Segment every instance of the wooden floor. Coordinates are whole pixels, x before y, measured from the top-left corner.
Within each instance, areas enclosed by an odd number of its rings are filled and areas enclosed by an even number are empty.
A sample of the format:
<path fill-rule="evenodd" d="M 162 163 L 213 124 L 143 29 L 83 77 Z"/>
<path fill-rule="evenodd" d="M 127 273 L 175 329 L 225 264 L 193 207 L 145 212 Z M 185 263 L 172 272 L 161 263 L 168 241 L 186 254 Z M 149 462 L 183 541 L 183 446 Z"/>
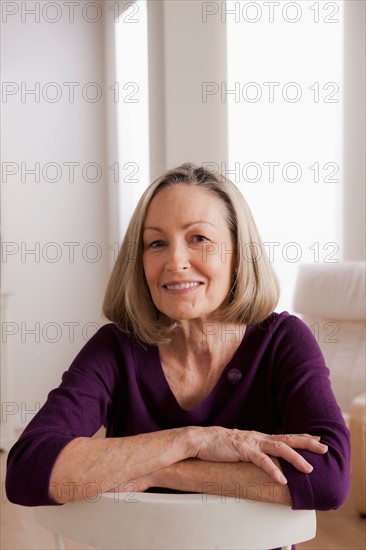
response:
<path fill-rule="evenodd" d="M 360 518 L 354 509 L 351 494 L 345 504 L 339 509 L 334 511 L 317 513 L 317 537 L 311 541 L 297 545 L 297 550 L 366 550 L 366 520 Z M 7 501 L 4 484 L 6 457 L 5 453 L 0 453 L 2 496 L 1 501 L 0 546 L 1 550 L 54 550 L 53 537 L 51 533 L 36 524 L 33 517 L 33 509 L 12 504 Z M 65 547 L 70 550 L 84 550 L 88 547 L 65 540 Z"/>

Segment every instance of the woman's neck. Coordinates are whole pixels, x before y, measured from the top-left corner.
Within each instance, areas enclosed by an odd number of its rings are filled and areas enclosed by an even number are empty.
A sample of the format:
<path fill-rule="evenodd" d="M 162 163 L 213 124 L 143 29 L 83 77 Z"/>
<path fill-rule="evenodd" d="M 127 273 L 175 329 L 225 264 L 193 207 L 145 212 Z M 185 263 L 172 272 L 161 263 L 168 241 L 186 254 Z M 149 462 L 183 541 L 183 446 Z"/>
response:
<path fill-rule="evenodd" d="M 183 365 L 207 365 L 217 366 L 227 363 L 234 354 L 236 350 L 239 346 L 244 336 L 246 326 L 244 325 L 229 323 L 221 323 L 216 321 L 212 321 L 192 320 L 194 321 L 181 321 L 179 327 L 174 331 L 170 345 L 163 345 L 159 348 L 163 355 L 172 356 Z"/>
<path fill-rule="evenodd" d="M 215 386 L 223 371 L 234 355 L 242 340 L 245 332 L 245 326 L 219 323 L 186 322 L 181 324 L 175 332 L 171 344 L 159 346 L 160 361 L 169 386 L 177 401 L 183 409 L 190 410 L 203 401 L 210 393 Z"/>

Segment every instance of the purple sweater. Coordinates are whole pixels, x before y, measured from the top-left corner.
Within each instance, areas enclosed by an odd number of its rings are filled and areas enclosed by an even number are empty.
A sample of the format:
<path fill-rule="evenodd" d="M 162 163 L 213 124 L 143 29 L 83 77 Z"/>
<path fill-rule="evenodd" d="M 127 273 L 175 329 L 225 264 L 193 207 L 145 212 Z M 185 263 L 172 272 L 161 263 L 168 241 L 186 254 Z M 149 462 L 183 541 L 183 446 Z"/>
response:
<path fill-rule="evenodd" d="M 9 453 L 6 482 L 7 496 L 11 502 L 28 506 L 57 504 L 49 497 L 48 489 L 51 472 L 58 455 L 65 445 L 78 436 L 91 437 L 103 424 L 107 430 L 107 437 L 120 437 L 190 425 L 209 426 L 214 425 L 245 430 L 254 430 L 270 434 L 281 433 L 307 433 L 320 436 L 330 449 L 324 456 L 302 450 L 298 451 L 315 467 L 310 474 L 301 473 L 285 460 L 280 459 L 293 501 L 293 509 L 308 509 L 327 510 L 339 507 L 347 497 L 350 478 L 350 447 L 349 434 L 329 382 L 329 372 L 314 336 L 305 324 L 296 317 L 284 312 L 271 314 L 261 325 L 248 325 L 243 338 L 232 360 L 228 363 L 212 392 L 196 407 L 188 411 L 181 408 L 171 391 L 163 372 L 157 347 L 151 346 L 146 349 L 138 344 L 134 343 L 113 324 L 104 325 L 85 345 L 63 376 L 61 385 L 49 393 L 46 403 L 31 421 Z"/>

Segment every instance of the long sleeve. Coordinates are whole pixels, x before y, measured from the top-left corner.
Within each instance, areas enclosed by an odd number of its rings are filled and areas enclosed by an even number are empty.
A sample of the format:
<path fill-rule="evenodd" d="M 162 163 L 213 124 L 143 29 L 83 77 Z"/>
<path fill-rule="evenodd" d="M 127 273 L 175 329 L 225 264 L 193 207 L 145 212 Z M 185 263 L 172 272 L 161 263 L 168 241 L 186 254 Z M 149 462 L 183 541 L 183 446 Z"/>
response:
<path fill-rule="evenodd" d="M 6 487 L 7 496 L 11 502 L 28 506 L 57 504 L 48 493 L 51 472 L 57 457 L 63 448 L 75 437 L 91 437 L 102 425 L 107 423 L 112 411 L 114 396 L 121 374 L 120 352 L 114 332 L 110 330 L 110 325 L 106 325 L 99 330 L 86 344 L 76 357 L 69 369 L 63 374 L 61 385 L 50 392 L 46 402 L 29 424 L 9 453 L 7 466 Z"/>
<path fill-rule="evenodd" d="M 297 450 L 315 467 L 311 473 L 304 475 L 283 459 L 280 460 L 293 501 L 293 509 L 307 509 L 328 510 L 338 508 L 347 497 L 350 483 L 350 436 L 330 384 L 329 372 L 318 344 L 310 330 L 301 320 L 294 316 L 288 316 L 283 323 L 280 337 L 274 338 L 275 344 L 271 351 L 276 372 L 278 401 L 283 421 L 283 433 L 307 433 L 321 436 L 321 441 L 329 446 L 326 455 L 319 455 L 303 450 Z"/>

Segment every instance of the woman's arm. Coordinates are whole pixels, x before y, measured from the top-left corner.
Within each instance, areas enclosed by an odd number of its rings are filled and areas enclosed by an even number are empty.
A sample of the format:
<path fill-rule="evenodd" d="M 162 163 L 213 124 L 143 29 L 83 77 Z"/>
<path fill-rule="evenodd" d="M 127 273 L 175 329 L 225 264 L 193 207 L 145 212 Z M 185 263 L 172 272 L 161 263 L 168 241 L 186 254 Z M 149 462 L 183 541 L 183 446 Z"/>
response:
<path fill-rule="evenodd" d="M 132 479 L 140 478 L 172 464 L 188 458 L 192 452 L 192 446 L 189 428 L 178 428 L 128 437 L 103 439 L 80 437 L 73 440 L 65 446 L 57 458 L 51 474 L 49 490 L 50 495 L 57 503 L 64 503 L 88 497 L 101 492 L 113 490 L 121 490 L 124 485 Z M 136 490 L 143 491 L 148 487 L 142 478 L 135 482 Z"/>
<path fill-rule="evenodd" d="M 288 486 L 276 482 L 266 473 L 253 463 L 224 463 L 203 461 L 195 459 L 187 459 L 153 473 L 144 480 L 144 484 L 163 488 L 170 488 L 182 491 L 201 493 L 208 495 L 213 494 L 247 500 L 253 502 L 262 502 L 292 505 L 292 501 Z M 271 459 L 275 465 L 279 466 L 278 460 L 272 457 Z M 136 481 L 136 491 L 140 485 Z"/>
<path fill-rule="evenodd" d="M 227 429 L 220 427 L 195 427 L 191 426 L 128 437 L 101 439 L 78 438 L 70 442 L 59 454 L 52 471 L 49 490 L 51 496 L 58 504 L 85 498 L 104 491 L 122 490 L 126 482 L 135 483 L 135 490 L 143 490 L 152 486 L 158 486 L 161 479 L 164 487 L 179 489 L 178 484 L 185 484 L 183 490 L 201 492 L 205 481 L 227 485 L 230 492 L 235 481 L 235 475 L 240 474 L 238 480 L 239 484 L 247 484 L 250 480 L 261 485 L 261 490 L 265 491 L 265 483 L 274 482 L 274 485 L 283 486 L 286 482 L 282 475 L 278 462 L 270 458 L 268 454 L 279 456 L 288 461 L 302 473 L 310 472 L 311 467 L 292 447 L 304 448 L 316 453 L 327 452 L 317 439 L 305 434 L 289 436 L 281 435 L 271 436 L 257 432 Z M 252 462 L 245 469 L 241 462 Z M 200 460 L 186 461 L 185 459 L 195 457 Z M 182 481 L 182 468 L 187 478 Z"/>
<path fill-rule="evenodd" d="M 310 453 L 305 449 L 299 449 L 298 453 L 311 462 L 314 468 L 307 476 L 302 476 L 289 462 L 279 458 L 283 473 L 287 477 L 293 503 L 293 509 L 306 509 L 329 510 L 338 508 L 347 497 L 350 481 L 350 436 L 330 384 L 329 372 L 318 344 L 309 328 L 299 319 L 293 315 L 283 319 L 283 327 L 272 337 L 273 345 L 272 352 L 274 359 L 276 377 L 272 379 L 272 386 L 276 393 L 283 420 L 281 430 L 287 433 L 305 432 L 320 435 L 322 440 L 328 447 L 328 452 L 323 455 Z"/>

